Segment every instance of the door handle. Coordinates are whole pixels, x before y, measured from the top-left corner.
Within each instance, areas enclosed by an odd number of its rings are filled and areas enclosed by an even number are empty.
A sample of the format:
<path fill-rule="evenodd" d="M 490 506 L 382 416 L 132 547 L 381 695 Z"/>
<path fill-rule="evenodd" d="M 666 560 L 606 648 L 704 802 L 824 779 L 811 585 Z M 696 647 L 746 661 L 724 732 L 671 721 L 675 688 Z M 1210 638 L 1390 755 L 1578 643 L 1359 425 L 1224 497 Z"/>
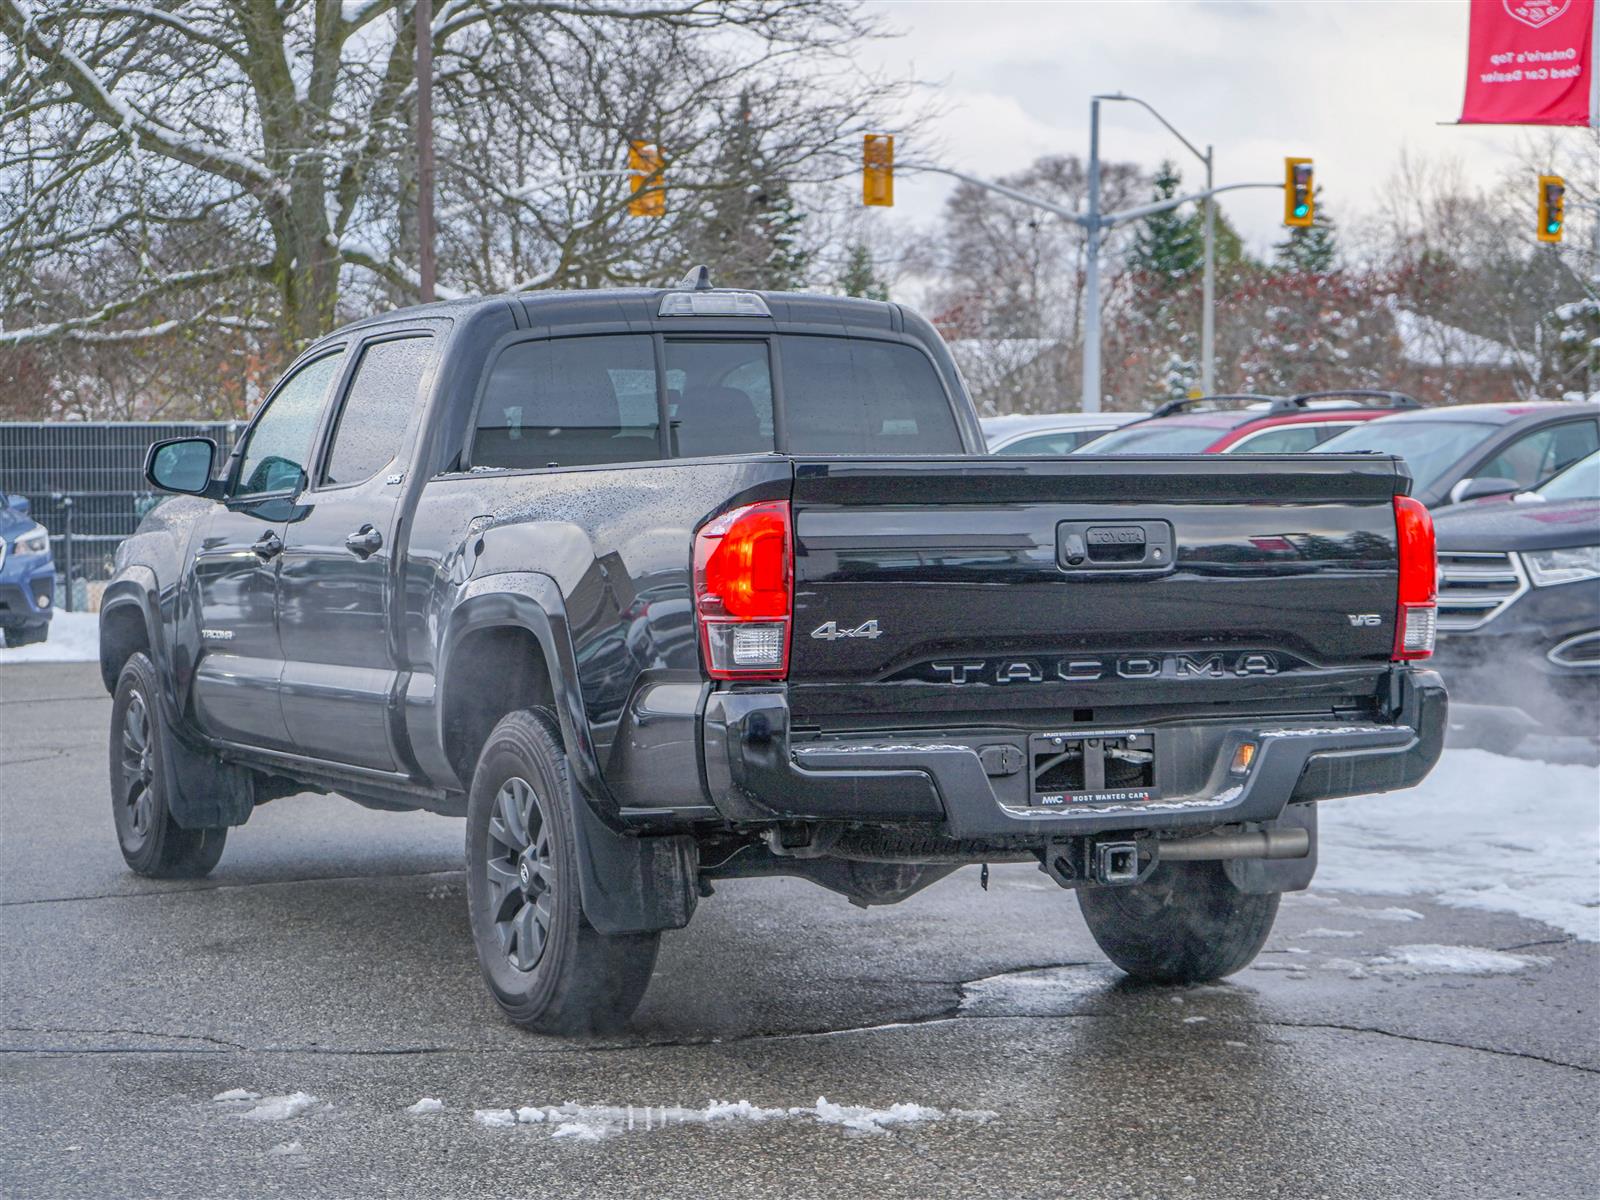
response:
<path fill-rule="evenodd" d="M 253 553 L 264 562 L 269 561 L 280 553 L 285 545 L 274 531 L 269 530 L 260 537 L 252 546 Z"/>
<path fill-rule="evenodd" d="M 383 541 L 381 533 L 369 524 L 365 524 L 357 531 L 349 535 L 345 541 L 346 547 L 362 559 L 366 559 L 382 547 Z"/>

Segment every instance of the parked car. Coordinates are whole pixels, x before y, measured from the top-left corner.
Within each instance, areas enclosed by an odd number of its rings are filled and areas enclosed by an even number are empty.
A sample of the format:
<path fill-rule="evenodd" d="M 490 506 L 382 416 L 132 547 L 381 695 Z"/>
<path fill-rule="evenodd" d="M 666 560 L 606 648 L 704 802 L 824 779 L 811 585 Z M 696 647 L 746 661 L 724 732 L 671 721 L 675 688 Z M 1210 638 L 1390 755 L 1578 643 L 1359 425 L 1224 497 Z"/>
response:
<path fill-rule="evenodd" d="M 990 453 L 1010 455 L 1058 455 L 1070 453 L 1085 442 L 1142 417 L 1140 413 L 1100 412 L 1095 413 L 1014 414 L 982 419 L 980 423 Z"/>
<path fill-rule="evenodd" d="M 1535 487 L 1600 447 L 1600 404 L 1585 402 L 1532 402 L 1509 404 L 1478 404 L 1433 408 L 1391 416 L 1351 429 L 1315 447 L 1319 453 L 1376 452 L 1404 457 L 1413 475 L 1413 494 L 1430 508 L 1486 496 L 1507 495 Z"/>
<path fill-rule="evenodd" d="M 901 306 L 864 299 L 713 290 L 702 268 L 679 288 L 518 295 L 401 310 L 347 327 L 311 345 L 269 396 L 225 463 L 202 437 L 156 443 L 146 464 L 151 484 L 173 493 L 121 547 L 101 604 L 101 674 L 112 695 L 111 798 L 119 847 L 134 871 L 153 876 L 205 874 L 255 806 L 303 790 L 338 792 L 368 806 L 465 816 L 468 920 L 487 987 L 512 1020 L 539 1030 L 597 1030 L 624 1022 L 646 990 L 662 930 L 682 927 L 719 878 L 800 875 L 864 905 L 896 903 L 964 864 L 1030 860 L 1077 895 L 1091 931 L 1111 959 L 1139 978 L 1171 982 L 1219 978 L 1249 964 L 1270 932 L 1281 892 L 1307 886 L 1315 867 L 1316 800 L 1412 786 L 1438 759 L 1447 716 L 1443 687 L 1418 661 L 1431 652 L 1435 567 L 1430 524 L 1397 459 L 1371 455 L 1234 463 L 1221 459 L 996 459 L 989 455 L 949 351 L 928 321 Z"/>
<path fill-rule="evenodd" d="M 1438 642 L 1435 661 L 1452 692 L 1452 723 L 1472 739 L 1508 750 L 1530 731 L 1600 738 L 1600 453 L 1596 451 L 1532 491 L 1503 499 L 1450 506 L 1435 513 L 1439 557 Z"/>
<path fill-rule="evenodd" d="M 1080 446 L 1078 454 L 1175 454 L 1220 453 L 1280 454 L 1305 452 L 1360 423 L 1419 406 L 1414 399 L 1395 392 L 1344 390 L 1307 393 L 1285 398 L 1249 394 L 1223 395 L 1171 401 L 1156 409 L 1149 417 Z"/>
<path fill-rule="evenodd" d="M 47 639 L 54 610 L 55 569 L 48 532 L 30 516 L 30 503 L 24 496 L 0 492 L 0 627 L 7 647 L 43 642 Z"/>

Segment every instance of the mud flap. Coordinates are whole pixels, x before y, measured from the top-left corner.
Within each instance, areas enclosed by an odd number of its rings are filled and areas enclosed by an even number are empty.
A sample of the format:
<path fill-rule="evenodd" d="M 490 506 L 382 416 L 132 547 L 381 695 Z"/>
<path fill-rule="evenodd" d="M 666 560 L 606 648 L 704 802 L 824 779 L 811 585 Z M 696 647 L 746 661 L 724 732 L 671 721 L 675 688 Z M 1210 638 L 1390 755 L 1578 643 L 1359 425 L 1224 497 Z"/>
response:
<path fill-rule="evenodd" d="M 1310 849 L 1307 857 L 1296 859 L 1224 859 L 1224 868 L 1229 879 L 1238 890 L 1247 894 L 1262 894 L 1302 890 L 1310 885 L 1317 866 L 1317 824 L 1316 803 L 1293 803 L 1286 806 L 1281 817 L 1275 820 L 1249 825 L 1248 828 L 1271 832 L 1299 829 L 1307 829 L 1310 839 Z"/>
<path fill-rule="evenodd" d="M 593 811 L 582 795 L 573 795 L 581 899 L 584 916 L 600 934 L 615 935 L 681 928 L 688 924 L 697 903 L 698 848 L 692 836 L 634 837 L 613 832 Z"/>
<path fill-rule="evenodd" d="M 158 722 L 161 735 L 167 803 L 176 825 L 186 829 L 201 829 L 243 825 L 248 819 L 255 805 L 254 774 L 249 769 L 225 762 L 209 751 L 197 751 L 185 745 L 164 719 Z"/>

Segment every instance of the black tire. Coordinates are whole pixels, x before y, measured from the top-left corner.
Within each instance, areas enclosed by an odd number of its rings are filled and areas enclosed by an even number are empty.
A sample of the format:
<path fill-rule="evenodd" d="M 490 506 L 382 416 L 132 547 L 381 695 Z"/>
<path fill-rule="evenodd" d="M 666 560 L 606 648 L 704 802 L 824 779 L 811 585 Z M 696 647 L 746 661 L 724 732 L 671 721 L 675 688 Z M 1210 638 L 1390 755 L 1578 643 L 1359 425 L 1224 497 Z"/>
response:
<path fill-rule="evenodd" d="M 610 1032 L 622 1027 L 637 1007 L 649 983 L 659 944 L 659 933 L 606 936 L 595 930 L 583 916 L 578 881 L 573 805 L 582 802 L 571 783 L 558 725 L 547 711 L 517 711 L 502 719 L 488 737 L 474 772 L 469 799 L 466 844 L 468 910 L 475 948 L 486 983 L 501 1008 L 514 1023 L 541 1033 L 582 1035 Z"/>
<path fill-rule="evenodd" d="M 195 878 L 205 876 L 217 865 L 225 847 L 227 828 L 184 829 L 172 817 L 166 799 L 166 771 L 160 725 L 159 684 L 154 666 L 145 654 L 136 652 L 128 659 L 119 677 L 113 704 L 109 751 L 112 810 L 119 846 L 127 865 L 137 874 L 153 878 Z"/>
<path fill-rule="evenodd" d="M 15 626 L 4 628 L 4 643 L 6 647 L 18 647 L 46 642 L 49 631 L 49 621 L 30 626 Z"/>
<path fill-rule="evenodd" d="M 1160 864 L 1145 882 L 1134 886 L 1081 888 L 1077 893 L 1081 911 L 1097 944 L 1116 966 L 1136 978 L 1159 983 L 1195 983 L 1218 979 L 1241 970 L 1255 958 L 1271 932 L 1279 905 L 1279 894 L 1244 894 L 1230 882 L 1221 862 L 1201 861 Z"/>

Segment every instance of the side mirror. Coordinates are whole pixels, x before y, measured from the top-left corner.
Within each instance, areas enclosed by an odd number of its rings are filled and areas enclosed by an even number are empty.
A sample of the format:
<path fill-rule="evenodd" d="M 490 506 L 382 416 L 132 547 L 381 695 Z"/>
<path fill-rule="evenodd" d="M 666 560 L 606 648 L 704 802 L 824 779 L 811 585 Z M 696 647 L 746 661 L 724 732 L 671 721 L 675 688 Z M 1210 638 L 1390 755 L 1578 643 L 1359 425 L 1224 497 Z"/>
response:
<path fill-rule="evenodd" d="M 204 495 L 210 490 L 217 446 L 210 438 L 189 437 L 162 441 L 151 446 L 147 456 L 144 471 L 146 479 L 157 489 L 183 494 Z"/>
<path fill-rule="evenodd" d="M 19 494 L 10 494 L 4 498 L 6 506 L 22 515 L 29 515 L 32 507 L 28 498 Z"/>
<path fill-rule="evenodd" d="M 1515 481 L 1499 477 L 1486 477 L 1465 478 L 1453 486 L 1450 492 L 1451 503 L 1461 503 L 1477 499 L 1511 494 L 1521 490 L 1521 485 Z"/>

